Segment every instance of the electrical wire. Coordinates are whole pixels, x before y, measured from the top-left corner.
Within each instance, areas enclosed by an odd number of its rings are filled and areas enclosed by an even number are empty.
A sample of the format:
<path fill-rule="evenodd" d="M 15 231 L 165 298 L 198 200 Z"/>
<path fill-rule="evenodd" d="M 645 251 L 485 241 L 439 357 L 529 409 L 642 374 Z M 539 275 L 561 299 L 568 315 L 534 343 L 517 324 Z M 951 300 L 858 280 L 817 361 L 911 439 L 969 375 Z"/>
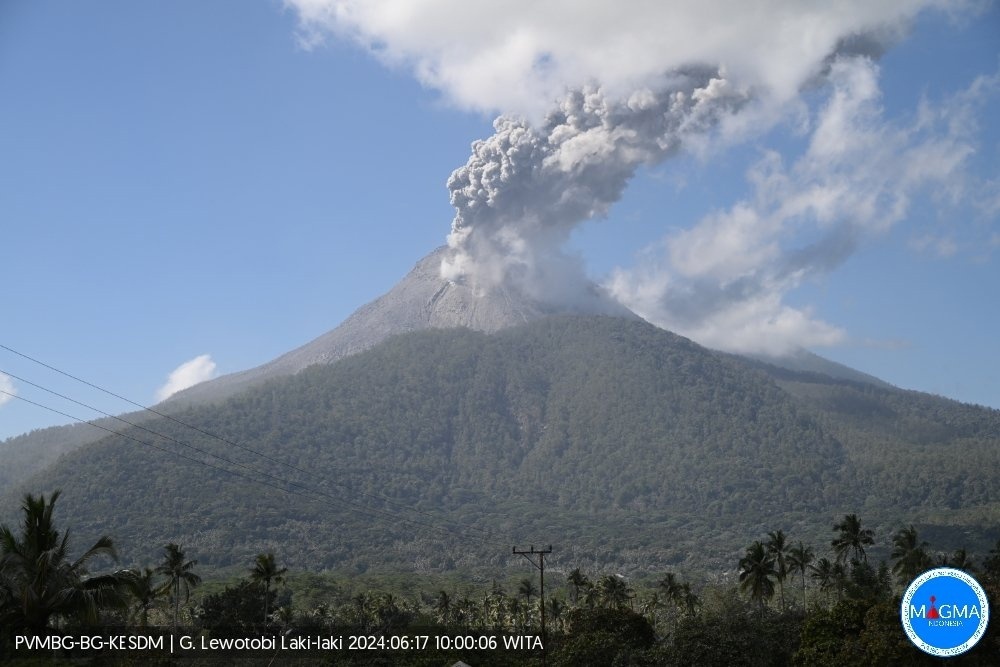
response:
<path fill-rule="evenodd" d="M 341 507 L 370 515 L 380 515 L 389 519 L 401 521 L 464 539 L 471 537 L 449 528 L 430 524 L 403 516 L 395 516 L 388 512 L 356 504 L 325 492 L 308 487 L 224 458 L 191 445 L 184 445 L 205 454 L 228 462 L 232 464 L 247 467 L 258 474 L 272 478 L 283 484 L 298 487 L 300 491 L 290 489 L 220 466 L 174 451 L 164 448 L 122 432 L 117 431 L 59 410 L 0 388 L 0 394 L 19 400 L 81 423 L 83 423 L 160 451 L 255 483 L 262 484 L 284 492 L 307 497 L 310 493 L 327 499 L 327 504 L 335 503 Z M 485 544 L 500 545 L 496 542 L 490 543 L 484 538 L 470 538 Z"/>
<path fill-rule="evenodd" d="M 146 411 L 226 444 L 261 457 L 272 463 L 280 465 L 328 484 L 340 486 L 354 493 L 377 500 L 401 510 L 415 513 L 435 521 L 442 521 L 440 517 L 380 495 L 352 489 L 345 484 L 331 480 L 314 472 L 276 458 L 252 448 L 213 433 L 130 399 L 3 344 L 0 344 L 0 348 L 57 373 Z M 169 438 L 88 405 L 84 404 L 1 370 L 9 376 L 87 408 L 135 427 L 142 428 L 160 437 Z M 469 526 L 465 528 L 482 533 L 486 538 L 494 539 L 491 532 L 476 526 Z"/>

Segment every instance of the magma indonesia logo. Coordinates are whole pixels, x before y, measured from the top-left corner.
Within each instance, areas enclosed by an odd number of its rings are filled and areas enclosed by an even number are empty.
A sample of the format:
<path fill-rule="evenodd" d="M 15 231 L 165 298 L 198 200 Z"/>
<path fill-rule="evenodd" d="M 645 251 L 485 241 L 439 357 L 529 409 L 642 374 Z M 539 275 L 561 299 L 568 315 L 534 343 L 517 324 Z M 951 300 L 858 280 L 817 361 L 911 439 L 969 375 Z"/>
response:
<path fill-rule="evenodd" d="M 956 656 L 970 650 L 984 635 L 988 623 L 989 607 L 985 592 L 976 580 L 964 571 L 950 568 L 938 568 L 923 573 L 910 584 L 903 597 L 901 607 L 902 625 L 909 639 L 921 650 L 933 656 L 942 657 Z"/>

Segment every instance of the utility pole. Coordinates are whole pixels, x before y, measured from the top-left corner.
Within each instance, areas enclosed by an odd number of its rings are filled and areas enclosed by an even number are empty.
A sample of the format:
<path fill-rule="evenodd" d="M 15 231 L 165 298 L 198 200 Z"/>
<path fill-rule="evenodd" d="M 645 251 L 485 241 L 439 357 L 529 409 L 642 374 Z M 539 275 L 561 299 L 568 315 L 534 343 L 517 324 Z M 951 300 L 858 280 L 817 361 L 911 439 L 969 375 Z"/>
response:
<path fill-rule="evenodd" d="M 544 576 L 544 555 L 552 553 L 552 547 L 550 544 L 547 549 L 536 550 L 532 544 L 527 551 L 517 549 L 516 546 L 512 547 L 512 553 L 522 555 L 535 567 L 540 571 L 540 592 L 541 622 L 542 648 L 542 661 L 543 667 L 546 663 L 546 657 L 545 646 L 547 641 L 546 637 L 545 620 Z M 538 555 L 538 562 L 536 563 L 532 556 Z"/>

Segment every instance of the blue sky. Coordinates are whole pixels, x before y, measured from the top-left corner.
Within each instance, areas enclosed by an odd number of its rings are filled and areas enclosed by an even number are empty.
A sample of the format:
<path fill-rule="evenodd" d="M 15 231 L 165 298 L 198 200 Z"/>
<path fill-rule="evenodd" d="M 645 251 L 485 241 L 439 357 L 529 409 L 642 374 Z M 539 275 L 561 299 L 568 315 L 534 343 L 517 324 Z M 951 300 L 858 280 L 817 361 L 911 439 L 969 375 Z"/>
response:
<path fill-rule="evenodd" d="M 795 70 L 747 38 L 744 65 L 739 34 L 662 51 L 629 38 L 645 51 L 619 62 L 606 55 L 624 47 L 582 22 L 564 30 L 516 30 L 482 10 L 458 8 L 454 24 L 391 20 L 400 3 L 371 2 L 380 12 L 332 16 L 322 0 L 294 2 L 13 2 L 0 5 L 0 241 L 6 280 L 0 296 L 0 342 L 143 403 L 153 403 L 172 370 L 205 354 L 199 373 L 228 373 L 260 364 L 331 329 L 358 307 L 389 289 L 420 257 L 445 242 L 454 216 L 445 181 L 469 159 L 471 141 L 489 138 L 498 112 L 520 114 L 537 124 L 560 90 L 597 80 L 612 102 L 656 85 L 650 72 L 700 57 L 751 102 L 707 129 L 684 137 L 682 150 L 644 160 L 622 194 L 595 218 L 567 226 L 568 244 L 548 251 L 581 258 L 585 272 L 652 320 L 718 348 L 807 346 L 821 354 L 905 387 L 1000 408 L 997 287 L 1000 283 L 1000 93 L 1000 10 L 996 5 L 915 10 L 904 1 L 830 27 Z M 879 59 L 844 58 L 821 76 L 806 67 L 827 39 L 872 26 L 893 28 Z M 0 369 L 117 413 L 123 406 L 0 349 Z M 68 420 L 0 394 L 0 438 Z M 476 33 L 475 22 L 533 37 L 497 53 L 474 51 L 494 33 Z M 0 387 L 89 419 L 95 415 L 9 378 Z M 704 3 L 719 12 L 691 17 L 691 26 L 717 20 L 739 4 Z M 788 213 L 796 193 L 809 201 L 804 213 Z M 795 26 L 795 13 L 776 1 L 774 11 Z M 848 249 L 815 258 L 842 237 Z M 833 204 L 817 196 L 844 187 Z M 636 25 L 656 25 L 657 16 L 637 17 Z M 693 308 L 726 295 L 714 310 Z M 733 285 L 752 285 L 735 299 Z M 785 62 L 798 57 L 775 48 Z"/>

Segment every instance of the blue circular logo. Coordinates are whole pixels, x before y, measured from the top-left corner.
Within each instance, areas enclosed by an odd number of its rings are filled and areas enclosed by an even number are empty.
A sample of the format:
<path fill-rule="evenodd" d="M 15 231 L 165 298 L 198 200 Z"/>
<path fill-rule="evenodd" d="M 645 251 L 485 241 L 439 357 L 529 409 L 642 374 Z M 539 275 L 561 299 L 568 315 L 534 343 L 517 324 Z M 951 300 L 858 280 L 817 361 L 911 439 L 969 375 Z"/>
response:
<path fill-rule="evenodd" d="M 971 649 L 984 635 L 988 623 L 989 607 L 985 592 L 976 580 L 964 571 L 951 568 L 938 568 L 923 573 L 910 584 L 902 598 L 901 611 L 902 625 L 909 639 L 924 652 L 937 657 L 957 656 Z"/>

